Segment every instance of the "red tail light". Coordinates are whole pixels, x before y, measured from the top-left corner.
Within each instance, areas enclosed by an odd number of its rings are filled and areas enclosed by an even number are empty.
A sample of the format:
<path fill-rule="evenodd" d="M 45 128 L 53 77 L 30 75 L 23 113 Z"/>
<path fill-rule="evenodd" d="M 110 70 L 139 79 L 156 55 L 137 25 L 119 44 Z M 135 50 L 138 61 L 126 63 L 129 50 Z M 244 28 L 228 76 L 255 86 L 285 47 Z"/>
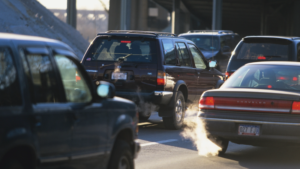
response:
<path fill-rule="evenodd" d="M 291 113 L 296 114 L 300 114 L 300 102 L 298 101 L 294 101 L 292 105 L 292 109 Z"/>
<path fill-rule="evenodd" d="M 166 85 L 166 73 L 162 71 L 159 70 L 157 74 L 157 85 Z"/>
<path fill-rule="evenodd" d="M 76 70 L 75 78 L 76 82 L 80 81 L 81 79 L 80 75 L 79 77 L 77 72 Z"/>
<path fill-rule="evenodd" d="M 260 60 L 266 60 L 266 57 L 264 56 L 258 56 L 257 59 Z"/>
<path fill-rule="evenodd" d="M 225 72 L 225 80 L 226 80 L 235 72 Z"/>
<path fill-rule="evenodd" d="M 215 105 L 214 98 L 212 97 L 201 97 L 199 103 L 199 109 L 214 109 L 214 103 Z"/>

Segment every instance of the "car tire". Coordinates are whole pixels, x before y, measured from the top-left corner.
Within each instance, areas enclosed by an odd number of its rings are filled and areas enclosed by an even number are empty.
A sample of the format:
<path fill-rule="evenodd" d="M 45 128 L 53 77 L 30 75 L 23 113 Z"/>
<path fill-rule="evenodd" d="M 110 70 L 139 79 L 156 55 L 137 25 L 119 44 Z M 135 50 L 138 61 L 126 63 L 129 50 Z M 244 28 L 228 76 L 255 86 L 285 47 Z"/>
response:
<path fill-rule="evenodd" d="M 167 129 L 173 129 L 177 130 L 182 128 L 185 114 L 185 100 L 183 95 L 181 91 L 178 91 L 175 99 L 174 106 L 171 113 L 173 115 L 170 117 L 163 117 L 163 121 L 164 125 Z"/>
<path fill-rule="evenodd" d="M 133 155 L 129 145 L 126 141 L 122 140 L 117 140 L 113 149 L 108 169 L 120 169 L 124 168 L 129 169 L 134 169 Z"/>
<path fill-rule="evenodd" d="M 23 165 L 17 160 L 9 160 L 9 161 L 5 163 L 3 169 L 25 169 L 25 167 L 23 167 Z"/>

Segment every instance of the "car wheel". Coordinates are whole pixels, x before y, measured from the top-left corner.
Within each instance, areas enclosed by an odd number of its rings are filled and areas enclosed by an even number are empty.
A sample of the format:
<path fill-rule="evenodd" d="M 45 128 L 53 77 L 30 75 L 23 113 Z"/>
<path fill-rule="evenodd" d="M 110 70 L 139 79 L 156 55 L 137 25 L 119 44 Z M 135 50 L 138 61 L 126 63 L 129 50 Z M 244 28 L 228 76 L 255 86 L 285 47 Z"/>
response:
<path fill-rule="evenodd" d="M 134 165 L 132 152 L 131 152 L 129 144 L 126 141 L 122 140 L 117 140 L 113 149 L 112 155 L 110 160 L 109 167 L 107 168 L 112 169 L 134 169 Z"/>
<path fill-rule="evenodd" d="M 10 160 L 5 164 L 4 165 L 4 169 L 25 169 L 25 167 L 23 167 L 19 161 L 15 160 Z"/>
<path fill-rule="evenodd" d="M 182 127 L 185 114 L 185 100 L 183 95 L 181 91 L 178 91 L 176 96 L 174 105 L 175 105 L 172 111 L 172 116 L 170 117 L 163 117 L 163 121 L 166 128 L 171 129 L 180 129 Z"/>

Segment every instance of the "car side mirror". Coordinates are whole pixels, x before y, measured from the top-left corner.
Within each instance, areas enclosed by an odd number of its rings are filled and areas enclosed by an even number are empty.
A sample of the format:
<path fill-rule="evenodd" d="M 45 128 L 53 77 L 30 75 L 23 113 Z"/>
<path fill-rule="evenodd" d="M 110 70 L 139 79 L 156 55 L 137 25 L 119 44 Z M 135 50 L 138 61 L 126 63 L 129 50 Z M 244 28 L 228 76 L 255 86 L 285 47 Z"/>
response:
<path fill-rule="evenodd" d="M 216 61 L 210 61 L 209 64 L 210 69 L 211 68 L 215 68 L 217 63 Z"/>
<path fill-rule="evenodd" d="M 223 46 L 222 51 L 223 52 L 230 52 L 230 47 L 228 46 Z"/>
<path fill-rule="evenodd" d="M 113 84 L 107 82 L 101 81 L 99 86 L 97 88 L 97 92 L 98 96 L 100 96 L 102 98 L 113 98 L 115 95 L 115 89 L 114 85 L 111 85 Z"/>

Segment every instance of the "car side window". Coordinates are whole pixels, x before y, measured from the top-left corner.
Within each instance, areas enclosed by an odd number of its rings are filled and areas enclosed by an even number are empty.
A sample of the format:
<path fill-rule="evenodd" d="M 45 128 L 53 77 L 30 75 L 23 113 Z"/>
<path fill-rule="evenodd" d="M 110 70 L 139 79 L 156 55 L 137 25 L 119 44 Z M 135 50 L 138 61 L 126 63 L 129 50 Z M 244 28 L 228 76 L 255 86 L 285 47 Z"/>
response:
<path fill-rule="evenodd" d="M 20 92 L 20 86 L 17 74 L 17 70 L 12 58 L 11 51 L 6 47 L 0 47 L 0 106 L 15 106 L 22 105 L 22 100 Z"/>
<path fill-rule="evenodd" d="M 92 99 L 92 95 L 87 83 L 83 77 L 81 71 L 80 71 L 75 63 L 64 55 L 55 55 L 54 57 L 60 73 L 62 80 L 66 98 L 67 102 L 84 103 L 90 102 Z"/>
<path fill-rule="evenodd" d="M 194 59 L 196 69 L 197 68 L 202 69 L 206 69 L 206 67 L 205 63 L 202 58 L 204 58 L 200 52 L 196 47 L 195 45 L 189 44 L 188 43 L 189 47 L 189 48 Z"/>
<path fill-rule="evenodd" d="M 165 64 L 168 65 L 177 65 L 177 61 L 175 51 L 175 47 L 172 40 L 166 39 L 168 40 L 164 39 L 166 40 L 162 40 L 162 42 L 164 50 L 164 54 Z"/>
<path fill-rule="evenodd" d="M 191 60 L 190 56 L 189 56 L 187 48 L 185 44 L 181 42 L 177 42 L 179 43 L 176 43 L 176 45 L 178 53 L 181 66 L 183 66 L 192 67 Z"/>
<path fill-rule="evenodd" d="M 20 50 L 20 54 L 23 61 L 23 64 L 25 72 L 27 76 L 27 79 L 31 85 L 33 94 L 32 100 L 36 103 L 50 103 L 59 102 L 58 91 L 57 93 L 56 84 L 57 84 L 53 67 L 50 59 L 48 55 L 40 54 L 32 54 L 24 52 L 24 50 Z"/>
<path fill-rule="evenodd" d="M 300 43 L 298 43 L 297 48 L 297 61 L 300 61 Z"/>

